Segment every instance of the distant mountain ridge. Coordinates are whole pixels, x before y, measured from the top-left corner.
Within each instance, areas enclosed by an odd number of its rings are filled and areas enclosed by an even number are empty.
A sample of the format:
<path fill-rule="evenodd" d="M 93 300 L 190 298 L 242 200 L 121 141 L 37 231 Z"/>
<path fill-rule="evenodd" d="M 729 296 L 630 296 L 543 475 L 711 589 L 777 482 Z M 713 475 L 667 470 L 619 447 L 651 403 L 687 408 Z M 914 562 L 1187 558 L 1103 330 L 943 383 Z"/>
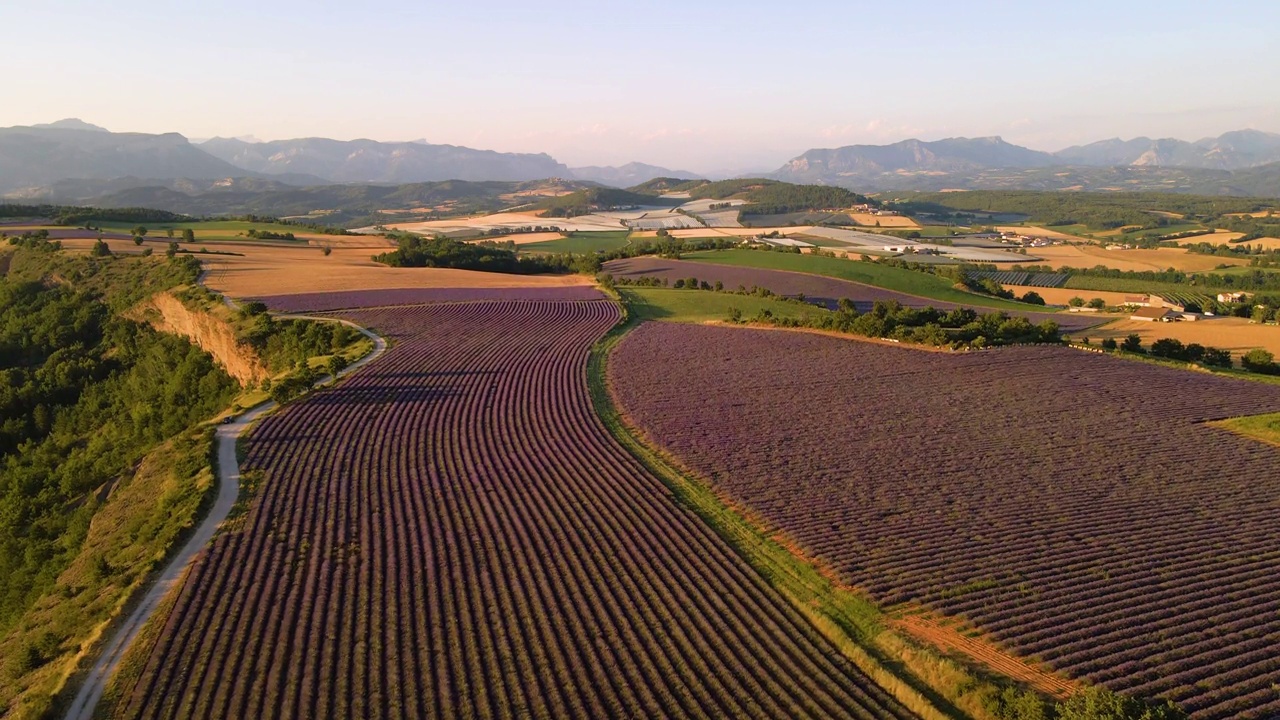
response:
<path fill-rule="evenodd" d="M 831 149 L 810 149 L 769 175 L 773 178 L 787 181 L 833 184 L 871 189 L 897 189 L 918 186 L 967 188 L 977 176 L 996 170 L 1024 170 L 1038 168 L 1165 168 L 1189 171 L 1242 171 L 1280 162 L 1280 134 L 1243 129 L 1193 142 L 1171 139 L 1138 138 L 1130 140 L 1111 139 L 1049 153 L 1011 144 L 998 137 L 976 138 L 951 138 L 929 142 L 913 139 L 887 145 L 854 145 Z M 1192 182 L 1204 181 L 1209 176 L 1197 176 Z"/>
<path fill-rule="evenodd" d="M 46 185 L 67 179 L 107 179 L 130 176 L 158 178 L 182 178 L 207 179 L 246 175 L 243 170 L 203 152 L 177 133 L 154 135 L 138 133 L 118 133 L 68 126 L 65 122 L 56 127 L 19 127 L 0 128 L 0 193 Z"/>
<path fill-rule="evenodd" d="M 289 173 L 313 175 L 332 182 L 347 183 L 358 182 L 399 183 L 463 180 L 521 181 L 570 175 L 568 167 L 545 154 L 504 153 L 449 145 L 436 145 L 420 142 L 383 142 L 368 140 L 341 141 L 322 138 L 307 138 L 254 143 L 236 139 L 214 138 L 201 144 L 199 148 L 209 154 L 244 170 L 270 175 Z"/>
<path fill-rule="evenodd" d="M 1053 154 L 1064 164 L 1089 165 L 1125 165 L 1198 168 L 1224 170 L 1240 170 L 1280 161 L 1280 135 L 1253 130 L 1227 132 L 1216 138 L 1208 138 L 1193 142 L 1169 138 L 1155 140 L 1143 137 L 1126 141 L 1113 139 L 1065 149 Z"/>
<path fill-rule="evenodd" d="M 431 143 L 309 138 L 263 142 L 218 137 L 196 145 L 179 134 L 116 133 L 75 118 L 40 125 L 0 128 L 0 197 L 86 201 L 143 188 L 192 195 L 210 192 L 213 181 L 264 180 L 297 187 L 358 183 L 401 184 L 452 180 L 520 182 L 553 178 L 625 188 L 639 186 L 654 178 L 699 178 L 697 174 L 636 162 L 617 167 L 587 166 L 572 169 L 544 153 L 510 153 Z M 858 145 L 806 151 L 767 177 L 797 183 L 837 185 L 858 191 L 971 189 L 1138 190 L 1280 196 L 1280 134 L 1241 129 L 1193 142 L 1171 139 L 1110 139 L 1049 153 L 1018 146 L 998 137 L 907 140 L 886 145 Z M 237 186 L 248 192 L 252 183 Z"/>
<path fill-rule="evenodd" d="M 618 188 L 630 188 L 657 178 L 676 178 L 684 180 L 703 179 L 700 175 L 688 171 L 674 170 L 638 162 L 632 162 L 619 167 L 601 166 L 591 166 L 572 168 L 571 172 L 574 179 L 594 182 Z"/>
<path fill-rule="evenodd" d="M 46 123 L 33 125 L 34 128 L 47 128 L 64 129 L 85 130 L 101 132 L 111 132 L 105 128 L 86 122 L 77 118 L 68 118 L 50 123 Z"/>

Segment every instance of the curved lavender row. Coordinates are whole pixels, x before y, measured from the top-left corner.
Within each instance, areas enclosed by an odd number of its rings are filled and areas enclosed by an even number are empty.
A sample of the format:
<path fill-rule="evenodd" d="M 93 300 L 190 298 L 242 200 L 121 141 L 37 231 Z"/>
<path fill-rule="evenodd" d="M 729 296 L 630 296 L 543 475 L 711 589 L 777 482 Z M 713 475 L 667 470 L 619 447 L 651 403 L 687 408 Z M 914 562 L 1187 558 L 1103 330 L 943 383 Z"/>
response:
<path fill-rule="evenodd" d="M 766 288 L 777 294 L 792 297 L 802 294 L 810 301 L 820 303 L 833 310 L 841 298 L 851 299 L 860 312 L 868 311 L 875 302 L 893 300 L 910 307 L 933 307 L 940 310 L 951 310 L 961 305 L 903 293 L 865 284 L 814 274 L 716 264 L 712 262 L 692 262 L 644 256 L 613 261 L 605 264 L 604 271 L 623 278 L 654 277 L 671 281 L 693 277 L 713 283 L 719 280 L 728 290 L 735 290 L 740 286 L 748 290 L 755 286 Z M 1075 313 L 1013 312 L 1009 314 L 1025 316 L 1035 324 L 1047 319 L 1057 323 L 1064 332 L 1076 332 L 1112 319 Z M 971 305 L 980 313 L 995 311 Z"/>
<path fill-rule="evenodd" d="M 906 718 L 911 715 L 839 654 L 728 546 L 613 441 L 593 411 L 585 377 L 590 346 L 620 319 L 616 304 L 601 302 L 503 302 L 415 306 L 354 312 L 347 316 L 392 341 L 383 357 L 335 388 L 317 392 L 263 421 L 250 438 L 246 464 L 264 471 L 264 481 L 242 528 L 219 536 L 186 584 L 128 704 L 130 717 L 383 717 L 443 718 L 810 717 Z"/>
<path fill-rule="evenodd" d="M 605 299 L 594 286 L 578 286 L 517 288 L 413 288 L 310 293 L 260 297 L 251 299 L 267 304 L 270 309 L 280 312 L 326 312 L 362 308 L 439 303 L 479 301 L 583 301 Z"/>
<path fill-rule="evenodd" d="M 1068 674 L 1124 691 L 1179 701 L 1197 719 L 1275 717 L 1280 698 L 1261 691 L 1280 682 L 1280 449 L 1201 424 L 1207 420 L 1280 411 L 1280 388 L 1053 347 L 1019 347 L 957 356 L 803 334 L 647 322 L 623 340 L 609 368 L 622 407 L 657 443 L 838 570 L 844 579 L 884 603 L 916 602 L 969 619 L 1013 650 Z M 666 360 L 680 357 L 678 373 Z"/>

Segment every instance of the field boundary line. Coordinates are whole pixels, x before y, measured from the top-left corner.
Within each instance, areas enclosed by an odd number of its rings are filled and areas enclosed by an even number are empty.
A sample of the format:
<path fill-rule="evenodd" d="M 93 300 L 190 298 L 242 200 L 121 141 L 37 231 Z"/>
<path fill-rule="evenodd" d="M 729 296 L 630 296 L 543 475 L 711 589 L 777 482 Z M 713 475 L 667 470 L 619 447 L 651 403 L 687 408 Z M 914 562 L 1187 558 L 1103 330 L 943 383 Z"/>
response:
<path fill-rule="evenodd" d="M 64 717 L 68 720 L 91 720 L 96 716 L 98 703 L 136 639 L 171 592 L 181 588 L 192 563 L 217 533 L 222 524 L 239 503 L 241 470 L 237 450 L 238 441 L 262 417 L 281 406 L 269 399 L 219 425 L 215 431 L 217 492 L 214 502 L 178 552 L 172 556 L 138 603 L 115 631 L 87 673 Z M 340 323 L 353 328 L 375 343 L 372 351 L 334 375 L 326 375 L 315 382 L 313 390 L 337 381 L 380 357 L 387 350 L 387 342 L 375 333 L 349 320 L 303 315 L 277 315 L 278 318 Z"/>

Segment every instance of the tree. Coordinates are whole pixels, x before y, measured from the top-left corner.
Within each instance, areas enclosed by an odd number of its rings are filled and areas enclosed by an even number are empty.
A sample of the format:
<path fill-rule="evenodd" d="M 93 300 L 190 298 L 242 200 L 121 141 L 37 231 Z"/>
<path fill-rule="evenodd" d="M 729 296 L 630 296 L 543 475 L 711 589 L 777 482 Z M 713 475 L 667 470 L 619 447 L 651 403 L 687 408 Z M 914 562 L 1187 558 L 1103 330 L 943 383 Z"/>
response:
<path fill-rule="evenodd" d="M 1068 302 L 1068 306 L 1079 308 L 1085 306 L 1085 300 L 1078 296 L 1071 298 Z"/>
<path fill-rule="evenodd" d="M 1128 352 L 1141 353 L 1142 351 L 1141 337 L 1136 333 L 1131 333 L 1125 337 L 1120 346 L 1122 349 Z"/>
<path fill-rule="evenodd" d="M 1029 291 L 1020 298 L 1020 300 L 1025 303 L 1039 305 L 1045 305 L 1046 303 L 1042 296 L 1034 291 Z"/>
<path fill-rule="evenodd" d="M 1105 350 L 1113 351 L 1117 349 L 1118 345 L 1114 338 L 1106 338 L 1101 341 L 1101 347 Z"/>
<path fill-rule="evenodd" d="M 1180 340 L 1169 338 L 1162 338 L 1154 341 L 1151 345 L 1149 352 L 1152 356 L 1172 359 L 1187 360 L 1187 349 Z"/>
<path fill-rule="evenodd" d="M 1185 720 L 1186 714 L 1170 702 L 1150 703 L 1134 698 L 1126 697 L 1098 687 L 1089 687 L 1078 692 L 1066 701 L 1057 705 L 1057 717 L 1061 720 Z"/>
<path fill-rule="evenodd" d="M 166 237 L 170 239 L 173 239 L 175 234 L 173 228 L 166 228 Z"/>
<path fill-rule="evenodd" d="M 340 355 L 333 355 L 328 359 L 327 366 L 330 374 L 336 378 L 340 371 L 347 367 L 348 363 L 347 359 Z"/>
<path fill-rule="evenodd" d="M 113 255 L 107 243 L 102 240 L 97 240 L 91 250 L 91 255 L 95 257 L 107 257 Z"/>
<path fill-rule="evenodd" d="M 178 252 L 178 242 L 169 242 L 167 252 L 166 250 L 166 255 L 171 258 L 175 257 Z"/>
<path fill-rule="evenodd" d="M 1229 351 L 1222 349 L 1211 347 L 1205 347 L 1203 353 L 1203 364 L 1210 367 L 1232 368 L 1233 364 L 1233 360 Z"/>
<path fill-rule="evenodd" d="M 193 229 L 189 228 L 185 228 L 182 232 L 182 238 L 184 242 L 195 242 L 195 234 Z"/>
<path fill-rule="evenodd" d="M 1256 348 L 1246 353 L 1241 359 L 1241 363 L 1244 368 L 1251 371 L 1272 374 L 1280 372 L 1280 368 L 1275 364 L 1273 354 L 1261 348 Z"/>
<path fill-rule="evenodd" d="M 148 231 L 145 226 L 140 225 L 132 228 L 132 233 L 134 236 L 145 237 Z"/>
<path fill-rule="evenodd" d="M 140 246 L 145 242 L 141 236 L 134 236 L 133 241 L 135 245 Z"/>
<path fill-rule="evenodd" d="M 1101 298 L 1092 298 L 1088 303 L 1088 307 L 1093 309 L 1100 310 L 1104 309 L 1106 306 L 1105 300 Z"/>

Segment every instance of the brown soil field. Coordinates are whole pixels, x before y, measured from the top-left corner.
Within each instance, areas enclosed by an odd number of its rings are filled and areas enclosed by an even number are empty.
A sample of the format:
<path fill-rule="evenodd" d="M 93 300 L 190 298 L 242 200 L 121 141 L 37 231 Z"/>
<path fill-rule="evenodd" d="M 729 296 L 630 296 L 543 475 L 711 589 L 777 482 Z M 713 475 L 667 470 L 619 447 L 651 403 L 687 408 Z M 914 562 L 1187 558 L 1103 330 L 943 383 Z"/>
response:
<path fill-rule="evenodd" d="M 206 271 L 204 284 L 212 290 L 234 297 L 256 297 L 298 293 L 407 288 L 559 287 L 593 284 L 584 275 L 525 276 L 462 270 L 427 268 L 393 268 L 374 262 L 371 258 L 377 251 L 369 248 L 334 248 L 328 257 L 315 247 L 285 247 L 248 245 L 240 243 L 203 243 L 197 247 L 210 249 L 210 254 L 194 253 L 202 262 Z M 134 254 L 149 246 L 157 253 L 163 252 L 168 242 L 148 242 L 141 248 L 126 240 L 107 240 L 114 253 Z M 62 241 L 68 249 L 88 251 L 94 240 Z M 238 253 L 234 255 L 218 255 L 214 251 Z"/>
<path fill-rule="evenodd" d="M 1249 260 L 1195 254 L 1176 248 L 1109 250 L 1099 245 L 1081 244 L 1077 245 L 1057 245 L 1048 247 L 1034 248 L 1034 254 L 1044 259 L 1042 263 L 1056 267 L 1089 268 L 1100 265 L 1123 271 L 1160 271 L 1172 268 L 1182 271 L 1193 272 L 1213 271 L 1218 265 L 1247 265 Z"/>
<path fill-rule="evenodd" d="M 1269 237 L 1265 237 L 1254 240 L 1247 241 L 1242 245 L 1258 245 L 1262 246 L 1264 250 L 1280 250 L 1280 238 Z"/>
<path fill-rule="evenodd" d="M 488 237 L 479 239 L 475 242 L 486 241 L 503 242 L 512 241 L 516 246 L 545 241 L 563 239 L 566 235 L 556 232 L 546 232 L 544 233 L 530 233 L 501 236 Z"/>
<path fill-rule="evenodd" d="M 1280 327 L 1252 323 L 1246 319 L 1222 317 L 1189 322 L 1161 323 L 1123 319 L 1085 332 L 1093 342 L 1106 338 L 1121 339 L 1131 333 L 1138 333 L 1143 339 L 1144 346 L 1148 346 L 1154 339 L 1171 338 L 1179 340 L 1185 344 L 1194 343 L 1230 350 L 1237 357 L 1252 349 L 1262 348 L 1280 356 Z"/>
<path fill-rule="evenodd" d="M 373 261 L 372 256 L 385 249 L 386 243 L 364 248 L 334 246 L 327 257 L 317 247 L 252 245 L 237 243 L 206 243 L 184 246 L 194 248 L 206 271 L 204 284 L 212 290 L 236 298 L 333 291 L 421 288 L 493 288 L 578 286 L 593 284 L 586 276 L 572 275 L 524 276 L 463 270 L 428 268 L 392 268 Z M 137 246 L 130 240 L 105 240 L 114 254 L 137 254 L 148 246 L 156 253 L 164 252 L 168 242 L 167 238 Z M 96 240 L 86 238 L 61 241 L 70 250 L 87 252 Z M 198 252 L 205 247 L 211 252 L 206 255 Z M 221 255 L 214 252 L 228 252 L 236 255 Z"/>
<path fill-rule="evenodd" d="M 878 222 L 880 227 L 896 227 L 915 228 L 920 226 L 914 219 L 904 216 L 884 216 L 867 213 L 855 213 L 851 212 L 847 213 L 853 220 L 861 225 L 868 226 L 875 226 Z"/>
<path fill-rule="evenodd" d="M 1047 288 L 1030 286 L 1010 285 L 1004 285 L 1005 289 L 1009 290 L 1020 296 L 1030 291 L 1034 291 L 1044 298 L 1048 304 L 1066 306 L 1072 298 L 1077 297 L 1083 298 L 1086 302 L 1094 298 L 1102 298 L 1110 306 L 1118 306 L 1123 304 L 1125 300 L 1131 293 L 1085 290 L 1078 290 L 1066 288 Z"/>
<path fill-rule="evenodd" d="M 1077 236 L 1068 234 L 1036 226 L 997 226 L 996 229 L 1002 232 L 1012 232 L 1034 236 L 1076 242 L 1084 239 Z M 1036 251 L 1041 250 L 1044 248 L 1037 248 Z"/>
<path fill-rule="evenodd" d="M 992 670 L 1001 675 L 1013 678 L 1057 699 L 1065 699 L 1079 689 L 1079 684 L 1038 668 L 1014 655 L 1003 651 L 993 644 L 980 638 L 967 636 L 955 628 L 952 623 L 921 615 L 910 615 L 892 622 L 893 626 L 918 639 L 949 653 L 960 653 L 968 659 Z"/>
<path fill-rule="evenodd" d="M 373 289 L 476 287 L 548 287 L 591 284 L 585 276 L 524 276 L 463 270 L 427 268 L 392 268 L 373 261 L 368 250 L 337 248 L 328 256 L 309 248 L 280 248 L 221 246 L 227 249 L 243 252 L 243 256 L 211 255 L 203 258 L 207 272 L 204 284 L 213 290 L 236 298 L 299 293 Z"/>
<path fill-rule="evenodd" d="M 397 243 L 380 235 L 332 235 L 310 234 L 294 234 L 297 238 L 305 240 L 311 245 L 319 247 L 346 248 L 360 248 L 375 249 L 394 248 Z"/>

